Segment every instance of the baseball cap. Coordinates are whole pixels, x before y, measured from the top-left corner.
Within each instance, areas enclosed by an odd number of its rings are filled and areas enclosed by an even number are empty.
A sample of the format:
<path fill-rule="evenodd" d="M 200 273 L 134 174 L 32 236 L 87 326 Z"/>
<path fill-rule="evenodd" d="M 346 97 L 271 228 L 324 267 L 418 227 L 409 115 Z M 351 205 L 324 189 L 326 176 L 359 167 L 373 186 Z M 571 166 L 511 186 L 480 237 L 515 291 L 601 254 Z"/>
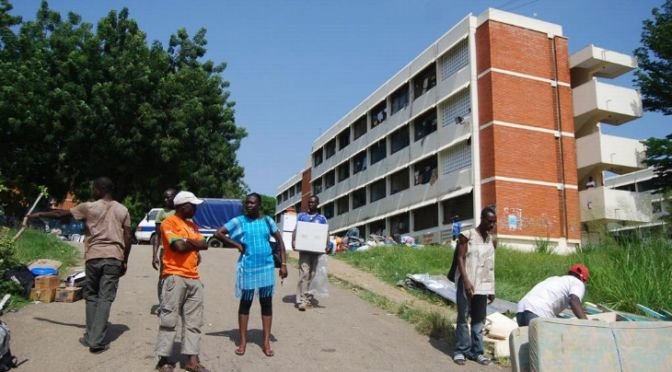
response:
<path fill-rule="evenodd" d="M 587 282 L 588 281 L 590 276 L 589 271 L 587 267 L 581 263 L 577 263 L 577 264 L 572 265 L 569 270 L 569 272 L 574 273 L 579 276 L 579 277 L 583 282 Z"/>
<path fill-rule="evenodd" d="M 175 206 L 184 204 L 189 203 L 194 205 L 198 205 L 204 202 L 203 201 L 203 200 L 197 198 L 192 192 L 186 191 L 179 191 L 175 196 L 173 200 L 173 202 Z"/>

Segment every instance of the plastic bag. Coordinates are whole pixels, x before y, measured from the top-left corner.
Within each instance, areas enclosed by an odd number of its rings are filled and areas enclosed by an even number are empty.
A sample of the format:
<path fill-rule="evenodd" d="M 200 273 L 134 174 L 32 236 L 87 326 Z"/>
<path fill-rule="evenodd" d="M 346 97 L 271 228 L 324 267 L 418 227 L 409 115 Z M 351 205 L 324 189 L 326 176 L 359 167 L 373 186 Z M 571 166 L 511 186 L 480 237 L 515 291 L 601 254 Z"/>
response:
<path fill-rule="evenodd" d="M 328 297 L 329 293 L 328 268 L 328 259 L 326 254 L 319 256 L 318 263 L 316 269 L 315 274 L 308 288 L 308 292 L 315 296 L 324 297 Z"/>

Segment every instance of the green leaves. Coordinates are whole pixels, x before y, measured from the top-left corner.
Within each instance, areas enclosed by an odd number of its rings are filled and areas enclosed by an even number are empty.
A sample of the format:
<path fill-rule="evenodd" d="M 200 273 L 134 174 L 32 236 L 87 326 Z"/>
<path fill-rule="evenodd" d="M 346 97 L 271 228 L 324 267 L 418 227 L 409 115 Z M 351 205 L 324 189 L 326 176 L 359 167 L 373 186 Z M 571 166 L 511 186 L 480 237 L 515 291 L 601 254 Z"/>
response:
<path fill-rule="evenodd" d="M 648 19 L 643 22 L 643 28 L 641 40 L 643 46 L 633 51 L 638 60 L 639 68 L 635 73 L 636 78 L 635 83 L 640 87 L 643 98 L 644 109 L 651 111 L 658 111 L 666 115 L 672 115 L 672 0 L 666 0 L 661 8 L 653 8 L 652 13 L 653 19 Z"/>
<path fill-rule="evenodd" d="M 228 84 L 221 76 L 225 66 L 205 59 L 206 31 L 202 28 L 192 39 L 183 28 L 171 35 L 168 50 L 158 42 L 148 44 L 145 34 L 125 9 L 110 12 L 94 26 L 72 12 L 63 17 L 42 3 L 35 20 L 22 22 L 20 18 L 9 15 L 11 8 L 7 0 L 0 0 L 0 144 L 4 150 L 0 154 L 0 171 L 7 189 L 33 193 L 38 185 L 47 185 L 53 196 L 62 198 L 72 190 L 82 201 L 89 197 L 91 179 L 107 175 L 115 182 L 119 201 L 130 196 L 138 209 L 159 205 L 162 191 L 168 187 L 182 187 L 204 197 L 238 197 L 242 195 L 244 171 L 237 161 L 235 153 L 246 134 L 245 130 L 235 125 L 233 102 L 228 101 Z M 0 201 L 19 206 L 14 194 L 0 192 Z"/>

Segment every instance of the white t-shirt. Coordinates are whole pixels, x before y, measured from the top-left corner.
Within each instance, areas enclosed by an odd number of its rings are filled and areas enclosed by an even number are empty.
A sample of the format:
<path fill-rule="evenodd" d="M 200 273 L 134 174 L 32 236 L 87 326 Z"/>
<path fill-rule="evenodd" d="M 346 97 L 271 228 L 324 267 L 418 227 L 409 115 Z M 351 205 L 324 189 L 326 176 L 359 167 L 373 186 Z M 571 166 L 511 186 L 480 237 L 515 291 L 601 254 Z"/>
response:
<path fill-rule="evenodd" d="M 517 312 L 529 311 L 543 318 L 551 318 L 555 317 L 569 306 L 570 295 L 574 293 L 581 301 L 585 293 L 585 284 L 577 278 L 571 275 L 551 277 L 539 283 L 529 292 L 524 296 L 518 304 Z"/>

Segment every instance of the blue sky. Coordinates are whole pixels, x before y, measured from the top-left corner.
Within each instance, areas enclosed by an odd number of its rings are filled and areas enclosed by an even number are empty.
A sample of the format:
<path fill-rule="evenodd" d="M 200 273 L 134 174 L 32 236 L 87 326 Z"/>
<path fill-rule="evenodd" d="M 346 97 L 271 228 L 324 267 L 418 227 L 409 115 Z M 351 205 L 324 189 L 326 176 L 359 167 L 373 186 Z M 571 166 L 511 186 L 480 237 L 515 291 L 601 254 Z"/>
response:
<path fill-rule="evenodd" d="M 236 123 L 249 131 L 238 153 L 239 162 L 245 167 L 245 181 L 253 191 L 275 196 L 278 186 L 305 166 L 315 139 L 428 46 L 469 13 L 477 15 L 490 6 L 561 25 L 572 53 L 590 44 L 629 54 L 639 46 L 643 19 L 650 17 L 652 7 L 663 5 L 663 0 L 613 0 L 609 1 L 543 0 L 337 0 L 189 0 L 60 0 L 49 2 L 50 7 L 64 14 L 71 11 L 81 15 L 86 22 L 95 23 L 112 9 L 129 8 L 130 14 L 147 34 L 148 42 L 158 40 L 165 46 L 171 34 L 183 26 L 192 36 L 201 27 L 207 28 L 208 50 L 206 57 L 216 62 L 226 62 L 228 66 L 222 76 L 230 82 L 231 97 L 236 103 Z M 603 125 L 604 133 L 634 138 L 662 137 L 672 132 L 671 118 L 647 112 L 642 119 L 618 127 Z M 40 0 L 13 0 L 13 14 L 33 19 Z M 616 79 L 617 85 L 632 86 L 632 74 Z"/>

